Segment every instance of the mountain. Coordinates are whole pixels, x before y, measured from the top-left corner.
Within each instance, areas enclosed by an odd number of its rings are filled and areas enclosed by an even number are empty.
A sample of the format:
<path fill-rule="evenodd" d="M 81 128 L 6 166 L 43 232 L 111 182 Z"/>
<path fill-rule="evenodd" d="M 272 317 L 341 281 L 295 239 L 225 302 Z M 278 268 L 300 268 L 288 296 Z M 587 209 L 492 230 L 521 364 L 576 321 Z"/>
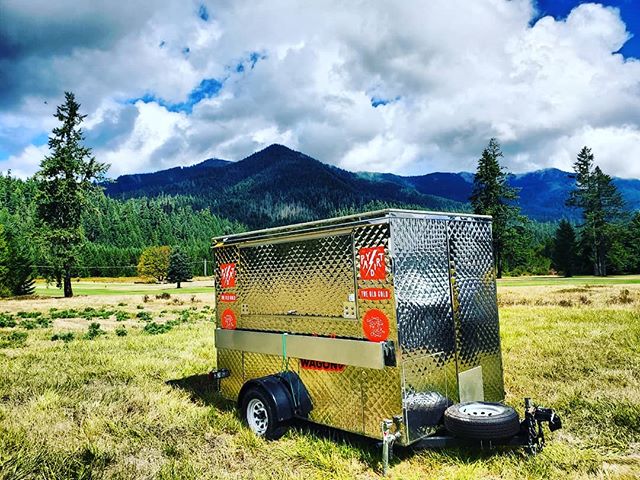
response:
<path fill-rule="evenodd" d="M 371 180 L 355 173 L 322 163 L 308 156 L 281 145 L 272 145 L 237 162 L 206 161 L 191 167 L 180 167 L 153 173 L 122 176 L 105 185 L 107 195 L 118 198 L 151 197 L 162 195 L 177 195 L 190 197 L 194 208 L 210 208 L 214 213 L 226 218 L 239 221 L 251 228 L 264 227 L 328 217 L 333 215 L 389 206 L 454 211 L 468 211 L 469 207 L 463 203 L 442 197 L 420 192 L 394 182 L 381 179 Z"/>
<path fill-rule="evenodd" d="M 251 228 L 257 228 L 327 217 L 337 214 L 391 206 L 450 211 L 469 211 L 468 199 L 472 191 L 473 174 L 468 172 L 452 173 L 437 172 L 419 176 L 403 176 L 387 173 L 351 172 L 326 164 L 281 145 L 272 145 L 236 163 L 213 158 L 189 167 L 179 167 L 147 174 L 125 175 L 106 185 L 106 195 L 122 198 L 168 195 L 188 196 L 194 208 L 209 208 L 220 216 L 242 222 Z M 569 173 L 553 168 L 526 173 L 509 175 L 508 183 L 519 189 L 521 210 L 524 214 L 538 221 L 554 221 L 561 218 L 578 219 L 581 212 L 564 206 L 564 202 L 574 185 L 574 180 Z M 615 182 L 631 210 L 640 210 L 640 180 L 615 178 Z"/>
<path fill-rule="evenodd" d="M 579 210 L 565 207 L 565 201 L 575 185 L 575 181 L 571 173 L 553 168 L 549 168 L 521 174 L 511 174 L 508 178 L 508 184 L 518 189 L 520 199 L 519 204 L 523 213 L 530 218 L 540 221 L 554 221 L 564 218 L 578 220 L 581 214 Z M 370 180 L 382 180 L 415 189 L 421 193 L 427 193 L 463 203 L 467 201 L 471 195 L 473 184 L 473 174 L 469 172 L 451 173 L 432 173 L 421 176 L 409 176 L 405 177 L 386 173 L 374 173 L 364 172 L 359 175 Z M 630 179 L 614 178 L 613 182 L 617 186 L 630 210 L 640 210 L 640 180 Z"/>

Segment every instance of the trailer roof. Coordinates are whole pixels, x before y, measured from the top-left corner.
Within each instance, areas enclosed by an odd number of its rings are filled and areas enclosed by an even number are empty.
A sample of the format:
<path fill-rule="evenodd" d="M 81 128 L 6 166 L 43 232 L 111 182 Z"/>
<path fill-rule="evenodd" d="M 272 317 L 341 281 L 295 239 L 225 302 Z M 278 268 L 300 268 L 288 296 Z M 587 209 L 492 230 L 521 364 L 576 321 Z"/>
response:
<path fill-rule="evenodd" d="M 441 212 L 398 209 L 384 209 L 351 215 L 269 228 L 215 237 L 213 239 L 214 246 L 218 246 L 272 238 L 276 238 L 322 231 L 328 231 L 362 224 L 375 223 L 383 223 L 392 218 L 427 218 L 440 219 L 463 218 L 473 218 L 491 221 L 491 216 L 465 213 Z"/>

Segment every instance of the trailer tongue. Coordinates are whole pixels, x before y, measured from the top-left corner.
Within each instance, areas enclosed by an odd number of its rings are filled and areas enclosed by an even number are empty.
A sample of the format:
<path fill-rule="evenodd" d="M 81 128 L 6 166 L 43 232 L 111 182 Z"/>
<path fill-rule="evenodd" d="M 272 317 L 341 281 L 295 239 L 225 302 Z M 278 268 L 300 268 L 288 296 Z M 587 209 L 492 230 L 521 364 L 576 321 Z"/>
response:
<path fill-rule="evenodd" d="M 215 238 L 217 321 L 216 333 L 217 369 L 213 374 L 223 396 L 237 402 L 249 426 L 259 435 L 277 439 L 292 419 L 299 418 L 382 440 L 387 459 L 392 445 L 443 446 L 472 441 L 481 445 L 516 444 L 535 452 L 544 446 L 542 423 L 547 421 L 552 431 L 560 427 L 560 420 L 552 411 L 527 403 L 522 423 L 513 409 L 502 404 L 504 393 L 490 217 L 472 215 L 398 210 L 387 210 Z"/>

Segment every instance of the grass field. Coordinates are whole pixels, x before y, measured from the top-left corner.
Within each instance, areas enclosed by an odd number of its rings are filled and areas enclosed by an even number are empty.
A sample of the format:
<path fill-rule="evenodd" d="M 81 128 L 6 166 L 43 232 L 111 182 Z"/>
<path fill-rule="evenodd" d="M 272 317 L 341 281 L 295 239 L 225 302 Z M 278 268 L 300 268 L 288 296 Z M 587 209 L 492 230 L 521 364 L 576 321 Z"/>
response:
<path fill-rule="evenodd" d="M 99 294 L 101 285 L 86 290 L 89 296 L 62 299 L 49 297 L 0 301 L 0 317 L 6 326 L 0 329 L 0 478 L 378 478 L 381 458 L 374 444 L 352 438 L 335 441 L 316 430 L 295 428 L 275 443 L 255 438 L 238 420 L 233 407 L 216 397 L 204 375 L 215 365 L 209 289 L 197 283 L 188 288 L 205 288 L 205 294 L 187 290 L 162 296 L 163 286 L 120 283 L 107 285 L 108 293 Z M 563 416 L 564 428 L 550 436 L 544 453 L 528 458 L 520 451 L 481 452 L 464 449 L 414 452 L 400 449 L 390 471 L 391 478 L 540 478 L 640 478 L 640 288 L 635 277 L 626 284 L 593 282 L 585 277 L 569 283 L 548 279 L 502 280 L 499 295 L 507 403 L 520 408 L 524 395 L 555 409 Z M 103 333 L 87 339 L 90 323 L 100 323 Z M 73 333 L 73 339 L 51 341 L 53 334 Z"/>

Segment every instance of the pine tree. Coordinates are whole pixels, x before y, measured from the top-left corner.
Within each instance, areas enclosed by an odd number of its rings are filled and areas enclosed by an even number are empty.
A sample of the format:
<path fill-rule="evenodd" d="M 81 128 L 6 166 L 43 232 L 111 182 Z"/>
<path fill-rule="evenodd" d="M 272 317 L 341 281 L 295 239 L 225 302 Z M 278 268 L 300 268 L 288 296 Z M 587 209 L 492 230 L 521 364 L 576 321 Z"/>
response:
<path fill-rule="evenodd" d="M 9 261 L 9 250 L 5 235 L 4 226 L 0 223 L 0 297 L 10 296 L 11 292 L 8 284 L 9 280 L 9 269 L 8 265 Z"/>
<path fill-rule="evenodd" d="M 505 241 L 511 228 L 520 220 L 519 208 L 512 204 L 518 199 L 517 190 L 507 185 L 507 172 L 501 167 L 499 160 L 503 155 L 498 140 L 493 137 L 483 151 L 474 178 L 472 195 L 470 199 L 473 207 L 474 213 L 493 216 L 492 230 L 493 234 L 493 245 L 497 277 L 501 279 L 504 269 L 504 259 Z"/>
<path fill-rule="evenodd" d="M 177 283 L 177 288 L 181 288 L 181 282 L 190 280 L 192 277 L 191 268 L 189 264 L 189 260 L 185 253 L 178 247 L 174 247 L 171 252 L 167 277 L 167 281 Z"/>
<path fill-rule="evenodd" d="M 82 145 L 84 138 L 80 125 L 86 116 L 79 113 L 80 106 L 71 92 L 65 92 L 65 103 L 57 107 L 55 118 L 61 122 L 60 126 L 54 128 L 48 142 L 51 154 L 44 158 L 36 175 L 39 190 L 36 197 L 37 209 L 37 217 L 41 223 L 41 238 L 46 259 L 53 265 L 53 275 L 59 287 L 64 286 L 64 297 L 72 297 L 71 275 L 78 255 L 85 238 L 81 223 L 82 212 L 86 207 L 89 194 L 97 188 L 94 182 L 102 179 L 109 166 L 98 162 L 91 156 L 91 149 Z"/>
<path fill-rule="evenodd" d="M 575 272 L 575 261 L 577 248 L 575 231 L 572 225 L 566 220 L 562 220 L 559 225 L 554 239 L 552 259 L 554 268 L 566 277 L 571 277 Z"/>
<path fill-rule="evenodd" d="M 590 258 L 593 265 L 593 271 L 595 276 L 607 276 L 607 253 L 610 243 L 607 237 L 607 231 L 611 223 L 620 219 L 623 215 L 624 202 L 610 176 L 605 174 L 594 162 L 594 156 L 589 148 L 585 146 L 581 149 L 574 164 L 576 187 L 571 193 L 566 203 L 570 206 L 582 209 L 583 221 L 581 231 L 584 241 L 589 243 Z"/>

